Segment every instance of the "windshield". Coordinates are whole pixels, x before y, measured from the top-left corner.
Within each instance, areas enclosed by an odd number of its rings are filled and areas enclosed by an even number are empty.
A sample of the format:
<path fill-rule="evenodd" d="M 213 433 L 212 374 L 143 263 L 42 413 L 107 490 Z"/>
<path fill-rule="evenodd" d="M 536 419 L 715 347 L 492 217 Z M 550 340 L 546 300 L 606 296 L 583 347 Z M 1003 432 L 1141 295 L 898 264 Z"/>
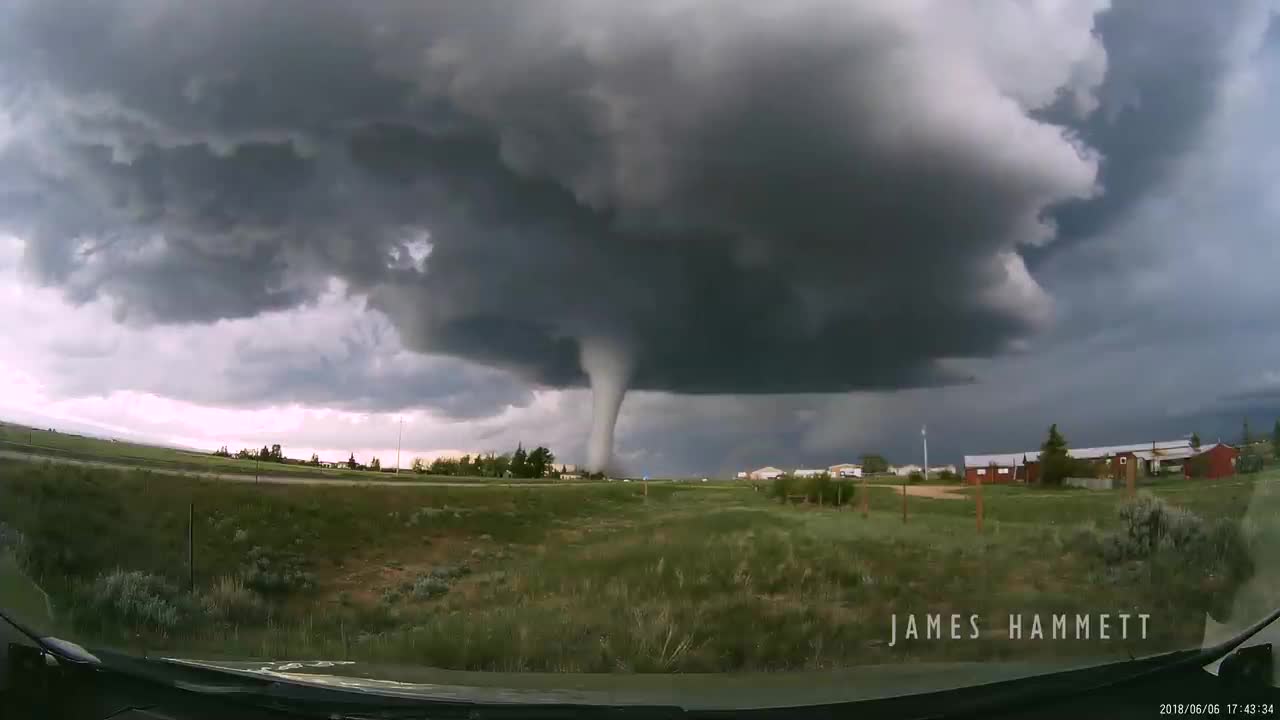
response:
<path fill-rule="evenodd" d="M 1280 327 L 1272 333 L 1280 167 L 1273 140 L 1280 75 L 1280 22 L 1262 3 L 796 2 L 756 6 L 727 2 L 230 2 L 11 0 L 0 9 L 0 515 L 0 609 L 53 637 L 137 655 L 289 668 L 475 683 L 502 672 L 568 686 L 571 674 L 770 673 L 781 677 L 876 682 L 855 669 L 890 665 L 904 693 L 931 673 L 953 682 L 1134 658 L 1216 643 L 1280 606 L 1276 485 L 1280 464 Z"/>

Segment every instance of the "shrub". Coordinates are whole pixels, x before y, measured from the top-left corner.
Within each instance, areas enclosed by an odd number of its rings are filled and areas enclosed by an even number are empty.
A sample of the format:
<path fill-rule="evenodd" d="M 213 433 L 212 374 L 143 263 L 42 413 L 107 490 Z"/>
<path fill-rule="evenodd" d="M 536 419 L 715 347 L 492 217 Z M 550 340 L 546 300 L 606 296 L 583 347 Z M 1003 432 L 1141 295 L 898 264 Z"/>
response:
<path fill-rule="evenodd" d="M 464 576 L 470 574 L 470 568 L 464 564 L 453 566 L 446 565 L 433 568 L 429 573 L 431 577 L 447 581 L 451 581 Z"/>
<path fill-rule="evenodd" d="M 768 493 L 769 497 L 779 500 L 783 500 L 790 496 L 802 496 L 809 502 L 835 505 L 837 501 L 836 492 L 837 485 L 828 474 L 822 473 L 814 476 L 799 477 L 792 475 L 785 475 L 772 481 Z"/>
<path fill-rule="evenodd" d="M 99 576 L 89 585 L 80 590 L 81 605 L 87 607 L 94 621 L 105 624 L 116 624 L 169 632 L 176 628 L 181 618 L 181 601 L 177 588 L 161 577 L 138 571 L 128 571 L 117 569 Z"/>
<path fill-rule="evenodd" d="M 1147 493 L 1142 493 L 1136 499 L 1127 501 L 1121 505 L 1119 512 L 1126 538 L 1141 555 L 1145 556 L 1158 547 L 1167 525 L 1170 508 L 1164 501 Z"/>
<path fill-rule="evenodd" d="M 920 471 L 911 472 L 908 479 L 910 483 L 922 483 L 924 480 L 924 476 Z"/>
<path fill-rule="evenodd" d="M 302 558 L 293 553 L 276 553 L 262 547 L 254 546 L 248 553 L 248 563 L 242 570 L 243 581 L 246 586 L 263 594 L 284 594 L 312 589 L 315 585 L 314 575 L 306 571 Z"/>
<path fill-rule="evenodd" d="M 410 593 L 415 599 L 421 600 L 434 598 L 447 593 L 449 589 L 449 583 L 446 579 L 432 575 L 424 575 L 418 577 L 413 584 Z"/>
<path fill-rule="evenodd" d="M 202 608 L 208 616 L 216 620 L 233 623 L 254 623 L 264 621 L 268 614 L 268 608 L 260 595 L 248 587 L 240 578 L 225 576 L 218 579 L 206 592 L 201 599 Z"/>
<path fill-rule="evenodd" d="M 851 480 L 842 480 L 831 481 L 827 502 L 834 505 L 844 505 L 853 503 L 855 500 L 857 489 L 856 483 Z"/>
<path fill-rule="evenodd" d="M 1248 546 L 1237 523 L 1224 518 L 1208 523 L 1192 512 L 1171 505 L 1144 492 L 1137 499 L 1124 503 L 1119 510 L 1123 524 L 1121 531 L 1104 536 L 1096 547 L 1104 560 L 1111 565 L 1137 560 L 1147 560 L 1157 553 L 1168 552 L 1177 553 L 1178 566 L 1215 573 L 1234 582 L 1243 580 L 1252 574 L 1254 567 Z"/>
<path fill-rule="evenodd" d="M 789 493 L 788 488 L 790 477 L 784 475 L 773 479 L 770 483 L 768 495 L 772 499 L 784 500 Z"/>

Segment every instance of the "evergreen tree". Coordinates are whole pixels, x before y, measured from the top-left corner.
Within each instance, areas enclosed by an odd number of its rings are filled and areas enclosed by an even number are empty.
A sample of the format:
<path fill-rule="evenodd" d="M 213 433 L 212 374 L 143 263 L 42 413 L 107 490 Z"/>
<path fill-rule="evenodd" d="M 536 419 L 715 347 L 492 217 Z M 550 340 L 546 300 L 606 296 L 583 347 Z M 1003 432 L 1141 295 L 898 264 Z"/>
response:
<path fill-rule="evenodd" d="M 527 454 L 523 449 L 522 444 L 518 444 L 517 448 L 511 457 L 509 469 L 511 473 L 512 477 L 521 478 L 529 477 L 529 468 Z"/>
<path fill-rule="evenodd" d="M 1055 485 L 1061 484 L 1062 480 L 1068 476 L 1072 468 L 1072 459 L 1068 452 L 1066 440 L 1058 430 L 1055 422 L 1049 429 L 1048 437 L 1042 445 L 1039 459 L 1041 481 L 1046 484 Z"/>

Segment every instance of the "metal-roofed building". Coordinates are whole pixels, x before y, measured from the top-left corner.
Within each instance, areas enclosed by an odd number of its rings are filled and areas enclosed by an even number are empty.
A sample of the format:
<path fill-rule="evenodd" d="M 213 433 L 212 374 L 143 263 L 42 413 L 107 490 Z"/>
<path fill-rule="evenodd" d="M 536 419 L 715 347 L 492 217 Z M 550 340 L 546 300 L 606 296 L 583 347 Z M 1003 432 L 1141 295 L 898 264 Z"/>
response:
<path fill-rule="evenodd" d="M 1147 475 L 1169 470 L 1171 464 L 1181 467 L 1187 477 L 1191 476 L 1190 460 L 1214 452 L 1213 459 L 1206 464 L 1213 469 L 1205 477 L 1221 477 L 1234 469 L 1234 456 L 1229 452 L 1217 450 L 1218 445 L 1193 448 L 1189 439 L 1176 440 L 1068 449 L 1068 454 L 1075 459 L 1093 461 L 1099 464 L 1099 473 L 1121 480 L 1131 472 L 1137 475 Z M 1039 478 L 1039 450 L 1030 450 L 1025 452 L 970 455 L 965 456 L 965 482 L 969 484 L 985 483 L 1037 482 Z"/>

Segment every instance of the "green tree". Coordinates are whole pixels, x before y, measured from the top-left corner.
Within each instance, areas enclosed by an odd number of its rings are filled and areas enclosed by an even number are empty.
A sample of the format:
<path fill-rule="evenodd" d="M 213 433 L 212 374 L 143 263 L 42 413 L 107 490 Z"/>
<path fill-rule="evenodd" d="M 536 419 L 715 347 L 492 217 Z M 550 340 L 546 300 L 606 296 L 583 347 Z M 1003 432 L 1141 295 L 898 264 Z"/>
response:
<path fill-rule="evenodd" d="M 1198 433 L 1193 432 L 1190 439 L 1190 443 L 1191 447 L 1198 450 L 1201 446 L 1201 440 Z"/>
<path fill-rule="evenodd" d="M 520 443 L 512 455 L 509 468 L 512 477 L 519 478 L 524 478 L 529 477 L 529 468 L 527 454 Z"/>
<path fill-rule="evenodd" d="M 411 469 L 414 473 L 421 474 L 425 473 L 426 469 L 426 465 L 423 459 L 417 457 L 412 460 Z"/>
<path fill-rule="evenodd" d="M 358 468 L 359 466 L 355 458 L 354 457 L 354 453 L 351 453 L 348 460 L 346 464 L 348 468 L 353 470 Z"/>
<path fill-rule="evenodd" d="M 878 454 L 864 454 L 861 458 L 864 473 L 869 474 L 887 472 L 889 468 L 889 464 L 885 458 Z"/>
<path fill-rule="evenodd" d="M 441 457 L 432 462 L 429 469 L 430 473 L 436 475 L 451 476 L 455 476 L 459 474 L 459 464 L 457 459 L 445 457 Z"/>
<path fill-rule="evenodd" d="M 1280 419 L 1275 421 L 1273 426 L 1272 441 L 1273 458 L 1280 459 Z"/>
<path fill-rule="evenodd" d="M 313 466 L 317 466 L 320 464 L 320 460 L 317 454 L 313 452 L 308 464 Z"/>
<path fill-rule="evenodd" d="M 458 461 L 458 476 L 468 476 L 473 474 L 472 468 L 473 468 L 471 457 L 469 454 L 464 454 Z"/>
<path fill-rule="evenodd" d="M 1243 419 L 1242 436 L 1242 445 L 1247 446 L 1253 442 L 1247 417 Z"/>
<path fill-rule="evenodd" d="M 269 448 L 264 445 L 261 449 L 258 454 L 258 459 L 264 461 L 268 461 L 272 459 L 271 452 Z"/>
<path fill-rule="evenodd" d="M 374 471 L 381 471 L 381 466 L 379 458 L 374 457 L 370 462 L 369 468 Z"/>
<path fill-rule="evenodd" d="M 270 459 L 276 462 L 283 462 L 283 457 L 281 445 L 277 444 L 272 444 L 270 452 Z"/>
<path fill-rule="evenodd" d="M 535 478 L 540 478 L 544 477 L 548 474 L 555 459 L 554 456 L 549 449 L 543 446 L 538 446 L 528 454 L 527 462 L 528 472 L 528 477 Z"/>
<path fill-rule="evenodd" d="M 1055 422 L 1049 429 L 1048 436 L 1042 445 L 1039 457 L 1041 482 L 1052 485 L 1060 485 L 1064 478 L 1068 477 L 1074 468 L 1072 459 L 1068 452 L 1066 440 L 1058 430 Z"/>

